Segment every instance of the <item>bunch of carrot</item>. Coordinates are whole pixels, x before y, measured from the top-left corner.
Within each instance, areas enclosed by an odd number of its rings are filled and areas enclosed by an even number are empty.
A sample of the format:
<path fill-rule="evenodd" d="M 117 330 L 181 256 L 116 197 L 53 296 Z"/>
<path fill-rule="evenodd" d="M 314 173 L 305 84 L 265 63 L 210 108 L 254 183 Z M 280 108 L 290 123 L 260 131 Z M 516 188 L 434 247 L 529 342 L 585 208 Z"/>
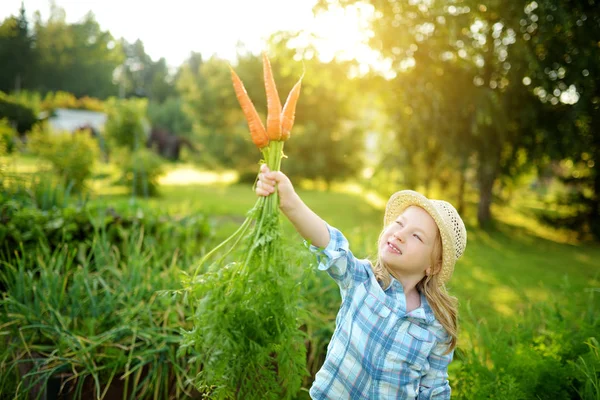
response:
<path fill-rule="evenodd" d="M 303 377 L 306 373 L 306 352 L 303 335 L 299 328 L 299 285 L 293 277 L 292 267 L 288 256 L 284 254 L 277 193 L 259 198 L 244 222 L 236 232 L 204 256 L 193 276 L 184 278 L 184 286 L 187 297 L 194 309 L 192 330 L 183 332 L 182 350 L 191 355 L 190 361 L 198 361 L 200 371 L 194 379 L 196 388 L 211 398 L 275 399 L 292 398 L 300 388 Z M 263 65 L 268 111 L 266 130 L 240 79 L 231 67 L 231 73 L 235 92 L 249 126 L 251 138 L 263 155 L 263 160 L 273 172 L 280 169 L 284 143 L 289 137 L 294 122 L 296 105 L 299 97 L 302 78 L 294 85 L 283 108 L 278 95 L 269 60 L 263 53 Z M 216 255 L 220 256 L 201 274 L 197 273 Z"/>

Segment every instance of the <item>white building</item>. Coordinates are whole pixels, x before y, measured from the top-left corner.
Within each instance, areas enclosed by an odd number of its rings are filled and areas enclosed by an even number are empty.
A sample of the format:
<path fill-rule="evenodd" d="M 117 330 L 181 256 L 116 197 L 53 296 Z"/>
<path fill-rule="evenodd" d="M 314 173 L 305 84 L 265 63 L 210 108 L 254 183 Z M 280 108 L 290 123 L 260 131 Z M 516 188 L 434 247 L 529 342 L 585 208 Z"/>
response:
<path fill-rule="evenodd" d="M 85 110 L 81 110 L 57 108 L 50 117 L 46 118 L 49 126 L 53 132 L 72 132 L 81 127 L 86 125 L 90 126 L 98 133 L 103 132 L 107 117 L 107 113 Z M 41 120 L 47 115 L 40 115 Z"/>

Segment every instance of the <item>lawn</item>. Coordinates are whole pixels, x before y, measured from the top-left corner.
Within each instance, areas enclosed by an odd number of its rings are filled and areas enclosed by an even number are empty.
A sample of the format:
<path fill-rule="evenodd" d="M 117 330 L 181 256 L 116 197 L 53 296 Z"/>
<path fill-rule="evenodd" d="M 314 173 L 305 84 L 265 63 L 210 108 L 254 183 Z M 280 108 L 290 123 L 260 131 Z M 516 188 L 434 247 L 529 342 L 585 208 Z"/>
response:
<path fill-rule="evenodd" d="M 522 312 L 530 302 L 547 301 L 554 297 L 556 292 L 565 288 L 577 292 L 588 292 L 600 288 L 600 245 L 593 243 L 579 243 L 567 233 L 543 226 L 529 218 L 525 218 L 515 209 L 497 206 L 493 210 L 498 220 L 493 231 L 484 231 L 468 223 L 468 244 L 464 256 L 458 263 L 448 287 L 458 298 L 463 309 L 468 302 L 476 314 L 490 322 L 508 324 Z M 218 233 L 217 240 L 226 237 L 242 222 L 246 212 L 254 205 L 256 197 L 250 184 L 162 185 L 160 197 L 147 199 L 136 198 L 135 202 L 159 208 L 167 213 L 174 214 L 206 213 L 212 216 Z M 350 193 L 340 185 L 337 190 L 323 191 L 298 188 L 298 192 L 305 202 L 326 221 L 342 230 L 349 239 L 353 252 L 359 257 L 373 256 L 376 241 L 380 231 L 384 208 L 367 201 L 363 193 Z M 93 201 L 122 208 L 132 204 L 131 196 L 100 195 Z M 287 221 L 283 219 L 284 229 L 301 244 L 302 240 Z M 467 215 L 464 220 L 471 221 L 471 215 Z M 470 207 L 469 214 L 474 214 L 474 210 Z"/>

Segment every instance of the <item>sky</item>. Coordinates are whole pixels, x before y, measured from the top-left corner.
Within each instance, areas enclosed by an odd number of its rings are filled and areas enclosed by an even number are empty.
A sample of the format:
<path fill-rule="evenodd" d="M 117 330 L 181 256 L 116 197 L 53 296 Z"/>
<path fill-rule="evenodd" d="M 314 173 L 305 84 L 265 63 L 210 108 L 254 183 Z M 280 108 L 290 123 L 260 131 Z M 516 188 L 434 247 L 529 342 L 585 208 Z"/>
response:
<path fill-rule="evenodd" d="M 65 10 L 67 22 L 71 23 L 79 21 L 91 10 L 103 30 L 109 30 L 115 38 L 123 37 L 130 42 L 141 39 L 148 54 L 155 60 L 164 56 L 170 66 L 179 66 L 194 50 L 209 58 L 213 54 L 231 60 L 235 59 L 237 43 L 241 42 L 250 50 L 257 53 L 264 49 L 264 41 L 270 34 L 280 30 L 299 31 L 316 34 L 321 38 L 316 45 L 322 59 L 331 59 L 336 51 L 343 58 L 355 58 L 367 65 L 376 63 L 377 55 L 366 46 L 366 39 L 370 33 L 364 16 L 372 11 L 365 6 L 344 11 L 340 10 L 316 17 L 311 12 L 316 0 L 171 0 L 156 2 L 133 0 L 55 0 L 55 4 Z M 44 21 L 49 17 L 50 0 L 24 0 L 25 8 L 31 22 L 34 11 L 39 11 Z M 22 0 L 0 0 L 0 21 L 7 17 L 18 13 Z"/>

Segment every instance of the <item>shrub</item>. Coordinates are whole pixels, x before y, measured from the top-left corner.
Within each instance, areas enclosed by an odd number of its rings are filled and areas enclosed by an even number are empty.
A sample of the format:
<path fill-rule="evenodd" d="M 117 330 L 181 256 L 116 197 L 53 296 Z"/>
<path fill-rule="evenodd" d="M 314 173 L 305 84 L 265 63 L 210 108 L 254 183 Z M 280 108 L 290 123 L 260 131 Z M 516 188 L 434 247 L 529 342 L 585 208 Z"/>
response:
<path fill-rule="evenodd" d="M 98 99 L 86 96 L 77 99 L 72 93 L 60 91 L 55 92 L 49 92 L 45 97 L 41 104 L 41 108 L 45 110 L 52 110 L 58 108 L 76 109 L 103 112 L 105 108 L 103 102 Z"/>
<path fill-rule="evenodd" d="M 15 149 L 17 144 L 18 136 L 17 132 L 11 125 L 8 119 L 0 119 L 0 148 L 3 150 L 0 150 L 0 154 L 8 154 L 12 153 Z"/>
<path fill-rule="evenodd" d="M 13 128 L 8 120 L 9 119 L 0 119 L 0 155 L 9 154 L 13 152 L 16 146 L 17 142 L 17 132 Z"/>
<path fill-rule="evenodd" d="M 192 128 L 192 124 L 188 116 L 183 111 L 182 106 L 182 102 L 180 98 L 174 98 L 170 97 L 162 103 L 150 102 L 148 105 L 148 115 L 153 127 L 158 127 L 169 131 L 180 136 L 189 137 L 191 134 Z"/>
<path fill-rule="evenodd" d="M 509 329 L 502 328 L 492 331 L 486 322 L 476 319 L 471 313 L 463 319 L 463 329 L 469 332 L 473 342 L 468 345 L 459 344 L 455 364 L 450 366 L 454 372 L 453 393 L 457 398 L 472 399 L 565 399 L 571 398 L 598 399 L 598 383 L 600 379 L 600 361 L 596 339 L 600 326 L 600 315 L 597 296 L 594 292 L 581 294 L 567 289 L 556 295 L 561 299 L 569 296 L 569 302 L 555 300 L 543 303 L 530 302 L 522 317 Z"/>
<path fill-rule="evenodd" d="M 146 115 L 147 103 L 146 99 L 137 99 L 119 100 L 111 99 L 108 103 L 108 118 L 105 127 L 105 135 L 110 145 L 120 148 L 125 148 L 132 151 L 145 147 L 147 137 L 144 116 Z"/>
<path fill-rule="evenodd" d="M 71 185 L 75 191 L 79 191 L 83 190 L 86 180 L 92 175 L 94 165 L 99 155 L 99 149 L 97 141 L 88 135 L 65 133 L 52 133 L 46 128 L 36 128 L 31 136 L 29 145 L 32 152 L 38 155 L 51 163 L 54 169 L 66 185 Z"/>
<path fill-rule="evenodd" d="M 178 252 L 184 256 L 191 257 L 196 254 L 198 242 L 208 239 L 213 235 L 207 218 L 203 215 L 190 216 L 185 218 L 178 218 L 166 216 L 155 210 L 141 208 L 120 213 L 111 208 L 83 206 L 71 206 L 49 210 L 44 210 L 21 204 L 16 200 L 1 200 L 0 210 L 0 263 L 14 261 L 14 257 L 26 253 L 34 253 L 41 243 L 51 251 L 61 247 L 65 242 L 79 248 L 85 255 L 86 249 L 97 234 L 101 234 L 107 245 L 123 250 L 122 246 L 131 235 L 130 231 L 136 227 L 145 233 L 145 243 L 149 243 L 151 247 L 159 246 L 171 254 Z"/>
<path fill-rule="evenodd" d="M 140 196 L 154 196 L 158 194 L 158 179 L 163 171 L 163 161 L 161 157 L 147 148 L 142 148 L 130 153 L 127 151 L 123 151 L 117 162 L 122 171 L 122 175 L 120 183 L 128 187 L 133 195 Z"/>
<path fill-rule="evenodd" d="M 11 97 L 0 92 L 0 119 L 6 119 L 15 125 L 17 132 L 23 134 L 31 130 L 34 124 L 38 121 L 34 110 L 23 104 Z"/>

